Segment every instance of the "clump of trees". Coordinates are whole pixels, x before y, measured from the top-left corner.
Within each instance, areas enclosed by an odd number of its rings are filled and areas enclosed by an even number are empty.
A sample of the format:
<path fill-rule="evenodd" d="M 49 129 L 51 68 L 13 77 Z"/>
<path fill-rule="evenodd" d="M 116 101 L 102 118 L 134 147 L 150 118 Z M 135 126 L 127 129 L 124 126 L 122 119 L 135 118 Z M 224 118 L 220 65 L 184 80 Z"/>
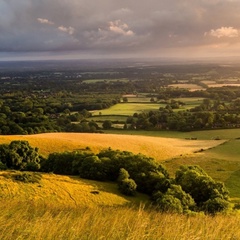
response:
<path fill-rule="evenodd" d="M 28 141 L 13 141 L 8 145 L 9 144 L 4 144 L 0 145 L 0 168 L 3 170 L 8 168 L 9 169 L 23 170 L 34 171 L 40 170 L 42 157 L 40 156 L 38 152 L 38 148 L 34 148 L 29 145 Z"/>
<path fill-rule="evenodd" d="M 115 181 L 121 193 L 132 196 L 139 192 L 149 195 L 153 203 L 162 211 L 168 211 L 182 213 L 192 211 L 196 212 L 201 211 L 212 214 L 230 209 L 229 194 L 223 183 L 214 181 L 204 170 L 197 166 L 181 166 L 176 173 L 175 178 L 171 178 L 163 165 L 151 158 L 141 154 L 134 154 L 130 152 L 108 149 L 103 150 L 96 154 L 87 149 L 79 151 L 58 153 L 52 153 L 45 159 L 38 154 L 38 150 L 29 146 L 28 142 L 24 141 L 13 141 L 8 145 L 4 144 L 0 146 L 0 165 L 6 168 L 22 170 L 40 170 L 44 172 L 52 172 L 57 174 L 78 175 L 83 178 L 101 181 Z"/>

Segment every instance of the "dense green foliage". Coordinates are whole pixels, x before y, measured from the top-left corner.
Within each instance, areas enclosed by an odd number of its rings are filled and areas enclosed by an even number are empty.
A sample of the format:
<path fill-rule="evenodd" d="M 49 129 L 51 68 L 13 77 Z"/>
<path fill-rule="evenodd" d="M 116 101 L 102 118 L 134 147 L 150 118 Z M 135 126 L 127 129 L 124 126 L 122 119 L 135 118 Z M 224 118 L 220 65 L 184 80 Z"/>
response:
<path fill-rule="evenodd" d="M 229 209 L 229 205 L 228 192 L 223 183 L 215 181 L 209 176 L 198 166 L 182 166 L 176 173 L 175 179 L 170 178 L 166 169 L 159 163 L 153 159 L 140 154 L 135 155 L 129 152 L 109 149 L 103 150 L 96 154 L 87 149 L 73 152 L 53 153 L 49 155 L 47 159 L 42 158 L 38 153 L 37 149 L 32 148 L 26 141 L 13 141 L 8 145 L 4 144 L 0 146 L 0 156 L 2 167 L 12 169 L 49 172 L 60 174 L 74 175 L 78 174 L 83 178 L 102 181 L 113 181 L 117 182 L 120 192 L 127 195 L 134 196 L 138 191 L 149 195 L 154 203 L 160 210 L 165 211 L 179 212 L 181 213 L 191 211 L 203 211 L 212 214 Z M 34 175 L 24 173 L 16 176 L 15 180 L 26 182 L 34 181 Z"/>
<path fill-rule="evenodd" d="M 185 192 L 190 194 L 199 208 L 205 211 L 212 213 L 223 210 L 228 208 L 228 192 L 223 183 L 214 181 L 204 170 L 197 166 L 181 166 L 179 170 L 176 173 L 176 183 L 180 185 Z"/>
<path fill-rule="evenodd" d="M 1 169 L 7 168 L 11 169 L 22 170 L 36 171 L 40 169 L 40 163 L 42 159 L 42 158 L 39 154 L 37 148 L 32 148 L 27 141 L 12 141 L 9 145 L 5 144 L 0 145 L 0 163 Z"/>
<path fill-rule="evenodd" d="M 123 168 L 121 168 L 119 172 L 119 176 L 117 180 L 119 189 L 123 194 L 130 196 L 134 196 L 136 193 L 137 185 L 133 179 L 131 179 L 129 173 Z"/>

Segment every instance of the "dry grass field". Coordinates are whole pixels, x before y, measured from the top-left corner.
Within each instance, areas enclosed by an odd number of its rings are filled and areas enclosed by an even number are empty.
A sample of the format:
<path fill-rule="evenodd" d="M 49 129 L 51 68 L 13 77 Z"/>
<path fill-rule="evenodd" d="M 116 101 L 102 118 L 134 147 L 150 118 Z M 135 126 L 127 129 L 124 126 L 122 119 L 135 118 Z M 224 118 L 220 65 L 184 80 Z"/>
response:
<path fill-rule="evenodd" d="M 223 140 L 218 141 L 212 140 L 190 140 L 170 138 L 156 137 L 144 136 L 130 135 L 108 134 L 73 133 L 44 133 L 46 134 L 28 135 L 0 136 L 0 144 L 5 143 L 9 143 L 14 140 L 27 140 L 31 146 L 38 147 L 41 154 L 46 156 L 50 153 L 55 152 L 71 151 L 80 149 L 84 149 L 89 146 L 94 152 L 98 152 L 102 149 L 109 148 L 132 152 L 136 154 L 140 153 L 154 158 L 159 161 L 168 159 L 182 155 L 191 154 L 200 150 L 212 148 L 222 143 Z"/>
<path fill-rule="evenodd" d="M 37 183 L 24 183 L 12 180 L 11 176 L 17 173 L 17 171 L 7 171 L 5 172 L 0 172 L 0 186 L 1 190 L 0 197 L 0 240 L 16 239 L 27 240 L 39 240 L 66 239 L 70 240 L 85 239 L 98 240 L 103 239 L 120 240 L 124 239 L 139 240 L 147 240 L 151 239 L 166 240 L 170 239 L 183 240 L 236 240 L 240 239 L 240 216 L 236 213 L 225 215 L 207 216 L 202 214 L 186 215 L 166 213 L 162 213 L 154 209 L 146 207 L 148 200 L 146 196 L 139 194 L 135 197 L 127 197 L 119 194 L 116 184 L 112 183 L 104 183 L 80 179 L 76 177 L 62 176 L 51 174 L 42 174 L 42 179 Z M 100 193 L 92 194 L 97 191 Z"/>
<path fill-rule="evenodd" d="M 138 194 L 136 198 L 127 197 L 119 194 L 119 191 L 116 183 L 110 182 L 101 182 L 82 179 L 76 176 L 64 176 L 52 174 L 41 174 L 41 181 L 34 183 L 26 183 L 14 180 L 13 175 L 19 173 L 16 171 L 4 171 L 0 173 L 0 199 L 6 201 L 12 201 L 16 200 L 22 203 L 27 202 L 34 205 L 38 204 L 47 203 L 51 205 L 66 207 L 84 207 L 111 206 L 118 206 L 133 203 L 148 202 L 148 197 L 142 194 Z"/>
<path fill-rule="evenodd" d="M 239 227 L 240 221 L 240 217 L 236 215 L 227 216 L 221 215 L 215 217 L 199 215 L 195 216 L 191 216 L 163 213 L 152 210 L 148 210 L 143 207 L 100 207 L 96 208 L 72 207 L 65 207 L 60 205 L 42 204 L 35 205 L 25 202 L 20 205 L 16 202 L 5 203 L 1 203 L 0 228 L 0 240 L 16 239 L 20 240 L 50 240 L 55 239 L 80 240 L 99 240 L 103 239 L 110 240 L 121 240 L 125 239 L 130 240 L 236 240 L 240 239 L 240 231 Z"/>

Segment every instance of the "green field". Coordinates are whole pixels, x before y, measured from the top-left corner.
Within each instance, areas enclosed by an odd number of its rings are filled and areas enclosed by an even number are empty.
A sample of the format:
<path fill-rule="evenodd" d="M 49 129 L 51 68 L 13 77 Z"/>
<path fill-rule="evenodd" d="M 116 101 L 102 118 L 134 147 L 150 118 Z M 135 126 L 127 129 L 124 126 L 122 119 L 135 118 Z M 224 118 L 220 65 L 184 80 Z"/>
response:
<path fill-rule="evenodd" d="M 160 103 L 150 103 L 150 98 L 142 97 L 129 97 L 127 103 L 120 103 L 113 106 L 107 109 L 105 109 L 97 111 L 92 111 L 92 113 L 93 117 L 89 118 L 89 120 L 99 121 L 101 122 L 105 120 L 117 121 L 121 122 L 125 122 L 127 116 L 133 116 L 134 113 L 139 113 L 153 111 L 158 111 L 160 107 L 161 107 L 165 108 L 166 104 Z M 201 104 L 203 99 L 204 98 L 178 98 L 174 99 L 177 101 L 181 101 L 185 103 L 186 104 L 179 109 L 175 109 L 175 111 L 191 109 Z"/>
<path fill-rule="evenodd" d="M 217 130 L 213 130 L 193 131 L 189 132 L 169 131 L 153 131 L 133 130 L 122 131 L 116 130 L 105 130 L 106 133 L 118 134 L 135 135 L 153 136 L 157 137 L 178 138 L 183 138 L 181 139 L 196 137 L 201 140 L 209 140 L 217 138 L 224 139 L 235 139 L 240 137 L 240 129 L 221 129 Z"/>
<path fill-rule="evenodd" d="M 116 115 L 131 116 L 135 113 L 141 113 L 146 111 L 157 110 L 160 108 L 158 107 L 165 107 L 165 104 L 151 103 L 120 103 L 113 106 L 108 109 L 105 109 L 101 110 L 102 115 Z M 93 116 L 99 115 L 99 111 L 97 111 L 93 113 Z"/>
<path fill-rule="evenodd" d="M 175 98 L 174 100 L 183 102 L 184 103 L 186 104 L 183 107 L 183 109 L 190 109 L 200 105 L 202 103 L 203 99 L 204 98 Z"/>

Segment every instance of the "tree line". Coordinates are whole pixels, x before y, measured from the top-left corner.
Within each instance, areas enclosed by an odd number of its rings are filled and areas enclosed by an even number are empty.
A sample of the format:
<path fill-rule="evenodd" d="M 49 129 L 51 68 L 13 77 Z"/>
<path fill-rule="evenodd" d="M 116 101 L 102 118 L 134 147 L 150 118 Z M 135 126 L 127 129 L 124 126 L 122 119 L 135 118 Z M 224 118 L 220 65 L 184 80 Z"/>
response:
<path fill-rule="evenodd" d="M 158 111 L 152 111 L 140 113 L 141 114 L 136 113 L 131 117 L 128 118 L 126 122 L 126 128 L 134 129 L 153 130 L 168 130 L 187 131 L 207 129 L 232 128 L 240 128 L 240 100 L 238 99 L 234 100 L 227 104 L 225 102 L 216 100 L 204 99 L 202 104 L 191 109 L 187 110 L 181 110 L 180 108 L 184 103 L 178 101 L 172 100 L 164 107 L 160 107 Z"/>

